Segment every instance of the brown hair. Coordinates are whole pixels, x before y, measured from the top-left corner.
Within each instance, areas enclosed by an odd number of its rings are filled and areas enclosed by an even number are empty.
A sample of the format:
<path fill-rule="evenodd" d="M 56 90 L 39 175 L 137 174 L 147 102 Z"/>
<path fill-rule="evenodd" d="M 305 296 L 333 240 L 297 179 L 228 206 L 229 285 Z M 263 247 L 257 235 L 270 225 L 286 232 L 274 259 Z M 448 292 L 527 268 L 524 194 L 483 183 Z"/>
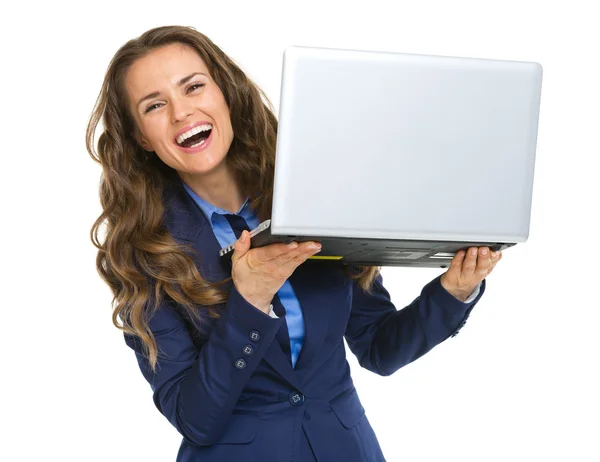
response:
<path fill-rule="evenodd" d="M 151 366 L 154 371 L 158 357 L 157 347 L 145 317 L 159 307 L 164 293 L 186 310 L 191 319 L 201 321 L 198 304 L 212 317 L 219 318 L 215 305 L 227 302 L 228 293 L 218 287 L 232 278 L 215 284 L 203 279 L 190 256 L 191 246 L 178 244 L 162 224 L 164 208 L 161 198 L 168 182 L 177 178 L 177 172 L 154 155 L 150 155 L 139 145 L 134 136 L 138 129 L 128 109 L 128 95 L 125 88 L 125 74 L 133 63 L 159 47 L 179 42 L 194 49 L 206 64 L 213 79 L 221 90 L 229 108 L 234 137 L 226 159 L 227 165 L 245 195 L 252 198 L 251 207 L 262 221 L 271 217 L 277 124 L 269 98 L 230 58 L 207 37 L 192 27 L 166 26 L 152 29 L 125 43 L 116 53 L 110 62 L 86 130 L 86 147 L 90 156 L 102 166 L 99 193 L 103 211 L 91 228 L 91 240 L 98 249 L 96 264 L 98 272 L 113 292 L 113 325 L 127 333 L 139 337 L 146 349 Z M 354 267 L 352 272 L 346 271 L 364 290 L 369 291 L 379 271 L 378 267 Z M 94 138 L 97 126 L 101 118 L 104 130 L 98 138 L 98 154 L 94 152 Z M 106 239 L 101 243 L 98 239 L 99 228 L 106 220 Z M 150 313 L 145 312 L 148 305 Z"/>

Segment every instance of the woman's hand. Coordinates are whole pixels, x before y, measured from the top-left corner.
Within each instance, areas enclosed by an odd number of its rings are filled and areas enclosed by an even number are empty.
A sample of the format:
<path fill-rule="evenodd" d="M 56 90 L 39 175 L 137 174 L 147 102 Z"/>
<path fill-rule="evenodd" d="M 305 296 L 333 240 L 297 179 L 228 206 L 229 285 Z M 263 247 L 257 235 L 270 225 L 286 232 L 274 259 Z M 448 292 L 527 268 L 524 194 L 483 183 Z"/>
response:
<path fill-rule="evenodd" d="M 466 250 L 461 250 L 457 252 L 451 263 L 450 267 L 442 276 L 440 282 L 445 289 L 456 298 L 464 302 L 478 285 L 491 273 L 495 266 L 502 257 L 502 252 L 490 252 L 489 247 L 472 247 Z"/>
<path fill-rule="evenodd" d="M 251 304 L 269 315 L 271 301 L 277 292 L 298 266 L 311 256 L 317 253 L 321 248 L 320 243 L 315 247 L 311 247 L 312 241 L 300 243 L 293 242 L 289 244 L 278 243 L 256 248 L 250 250 L 250 240 L 248 231 L 244 231 L 236 242 L 232 259 L 232 278 L 235 286 L 240 294 Z"/>

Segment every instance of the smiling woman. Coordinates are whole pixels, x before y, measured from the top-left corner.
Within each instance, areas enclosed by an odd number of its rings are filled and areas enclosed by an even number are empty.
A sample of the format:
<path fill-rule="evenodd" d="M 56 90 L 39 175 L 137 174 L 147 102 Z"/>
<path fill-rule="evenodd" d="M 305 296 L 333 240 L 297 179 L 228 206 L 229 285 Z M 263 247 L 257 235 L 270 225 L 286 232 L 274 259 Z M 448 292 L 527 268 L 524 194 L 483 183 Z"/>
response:
<path fill-rule="evenodd" d="M 102 167 L 100 197 L 103 211 L 92 227 L 92 242 L 99 249 L 95 266 L 114 294 L 113 324 L 124 332 L 126 342 L 136 353 L 141 371 L 151 385 L 157 407 L 184 437 L 178 460 L 239 460 L 260 455 L 261 460 L 286 461 L 299 452 L 302 461 L 316 460 L 305 433 L 297 428 L 290 410 L 298 411 L 297 400 L 267 423 L 266 435 L 280 432 L 283 439 L 275 457 L 273 443 L 256 436 L 259 415 L 268 407 L 281 405 L 278 395 L 290 393 L 289 387 L 301 388 L 296 379 L 281 388 L 281 378 L 263 362 L 282 348 L 288 352 L 292 341 L 294 363 L 303 338 L 303 329 L 288 331 L 284 313 L 274 314 L 272 307 L 284 309 L 275 295 L 268 315 L 260 303 L 251 304 L 252 293 L 243 290 L 241 262 L 232 269 L 224 267 L 217 257 L 223 239 L 236 239 L 225 214 L 246 218 L 251 225 L 271 217 L 277 122 L 267 96 L 240 68 L 207 37 L 191 27 L 168 26 L 152 29 L 122 45 L 111 61 L 86 132 L 87 151 Z M 337 294 L 352 287 L 351 281 L 356 281 L 356 287 L 371 288 L 379 268 L 346 268 L 343 280 L 335 269 L 330 275 L 331 286 L 326 293 Z M 249 250 L 244 257 L 275 250 L 287 267 L 300 265 L 315 250 L 302 245 L 296 249 L 266 248 Z M 279 294 L 291 313 L 296 302 L 295 318 L 302 324 L 302 313 L 289 281 L 285 282 Z M 337 387 L 322 395 L 324 402 L 349 389 L 349 376 L 344 366 L 336 374 Z M 357 435 L 337 422 L 338 444 L 358 448 Z M 94 149 L 95 129 L 102 118 L 104 128 Z M 97 236 L 101 225 L 106 223 L 106 238 L 102 243 Z M 325 274 L 314 269 L 308 276 L 322 281 Z M 336 339 L 336 359 L 347 366 Z M 238 399 L 245 395 L 245 411 L 238 410 Z M 302 299 L 301 281 L 297 280 L 295 295 Z M 319 346 L 308 341 L 305 347 L 309 352 Z M 313 390 L 318 396 L 321 383 L 315 380 Z M 250 278 L 245 287 L 260 287 Z M 238 412 L 250 413 L 243 422 Z M 324 353 L 329 357 L 333 350 L 325 347 Z M 321 425 L 315 415 L 312 426 Z M 319 284 L 307 283 L 307 290 Z M 289 361 L 278 366 L 290 368 Z M 255 280 L 263 282 L 268 274 Z M 318 313 L 320 306 L 309 311 Z"/>

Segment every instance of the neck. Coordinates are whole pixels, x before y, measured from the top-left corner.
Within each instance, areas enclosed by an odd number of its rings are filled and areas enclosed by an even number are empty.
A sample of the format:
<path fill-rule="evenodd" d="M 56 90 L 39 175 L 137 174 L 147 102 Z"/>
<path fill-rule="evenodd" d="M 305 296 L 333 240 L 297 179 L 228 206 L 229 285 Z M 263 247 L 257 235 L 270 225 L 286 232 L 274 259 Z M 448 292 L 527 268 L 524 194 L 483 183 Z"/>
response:
<path fill-rule="evenodd" d="M 209 174 L 192 174 L 184 172 L 177 172 L 182 180 L 199 196 L 204 200 L 213 205 L 232 213 L 237 213 L 246 200 L 246 198 L 240 190 L 232 175 L 225 167 Z"/>

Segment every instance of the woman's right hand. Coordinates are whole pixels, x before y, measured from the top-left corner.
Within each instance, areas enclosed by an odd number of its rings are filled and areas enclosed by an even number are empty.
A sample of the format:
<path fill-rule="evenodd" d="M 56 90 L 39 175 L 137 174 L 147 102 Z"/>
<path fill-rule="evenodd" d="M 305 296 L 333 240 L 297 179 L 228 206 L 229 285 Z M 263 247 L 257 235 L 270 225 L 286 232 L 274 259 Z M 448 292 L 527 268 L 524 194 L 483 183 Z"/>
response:
<path fill-rule="evenodd" d="M 298 266 L 320 250 L 321 245 L 312 241 L 299 243 L 293 242 L 289 244 L 276 243 L 250 250 L 250 233 L 244 230 L 235 244 L 232 259 L 232 278 L 235 286 L 239 293 L 251 304 L 267 314 L 269 314 L 271 302 L 277 292 Z M 317 248 L 311 247 L 311 244 L 316 244 Z"/>

